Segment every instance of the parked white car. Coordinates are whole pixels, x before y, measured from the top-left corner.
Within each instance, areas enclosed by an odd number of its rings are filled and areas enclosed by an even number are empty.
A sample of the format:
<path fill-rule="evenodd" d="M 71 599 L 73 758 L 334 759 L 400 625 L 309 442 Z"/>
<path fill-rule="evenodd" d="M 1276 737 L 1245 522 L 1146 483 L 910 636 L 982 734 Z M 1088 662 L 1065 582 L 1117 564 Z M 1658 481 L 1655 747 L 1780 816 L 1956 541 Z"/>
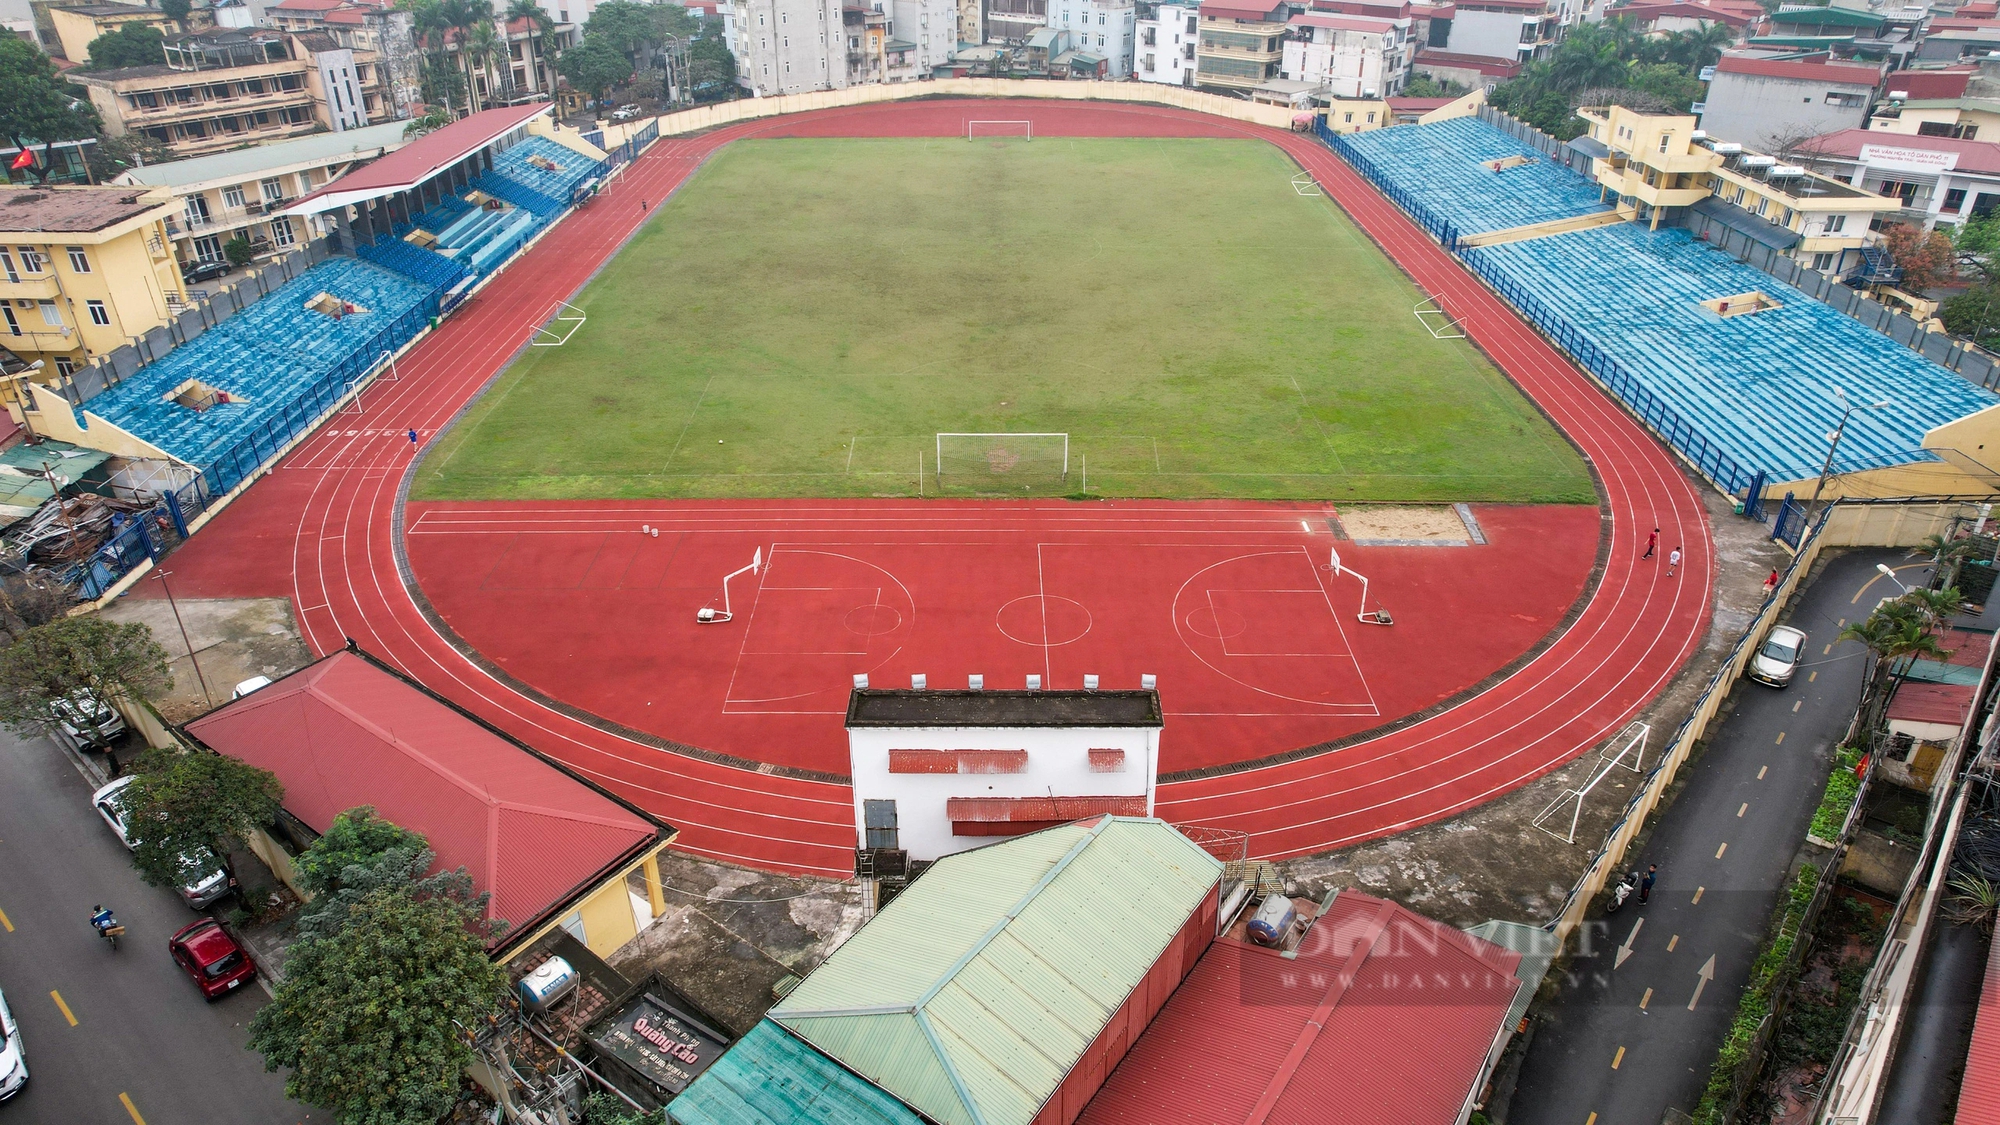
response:
<path fill-rule="evenodd" d="M 225 896 L 235 885 L 235 881 L 219 858 L 205 846 L 194 852 L 180 857 L 187 881 L 177 888 L 177 892 L 190 909 L 201 910 Z M 96 791 L 92 798 L 93 806 L 127 848 L 135 848 L 136 844 L 129 830 L 122 795 L 135 779 L 129 776 L 117 779 Z"/>
<path fill-rule="evenodd" d="M 0 1102 L 10 1098 L 23 1088 L 28 1078 L 28 1070 L 25 1063 L 25 1052 L 17 1025 L 6 1003 L 4 992 L 0 992 Z"/>
<path fill-rule="evenodd" d="M 122 717 L 103 699 L 87 689 L 80 689 L 66 698 L 51 700 L 51 707 L 57 718 L 61 732 L 76 748 L 107 747 L 126 732 L 127 726 Z"/>
<path fill-rule="evenodd" d="M 1807 636 L 1803 631 L 1787 626 L 1780 626 L 1773 629 L 1751 660 L 1747 673 L 1751 679 L 1782 689 L 1790 683 L 1802 659 Z"/>
<path fill-rule="evenodd" d="M 270 677 L 260 675 L 244 680 L 236 685 L 232 693 L 232 700 L 239 699 L 253 692 L 269 685 L 273 682 Z"/>

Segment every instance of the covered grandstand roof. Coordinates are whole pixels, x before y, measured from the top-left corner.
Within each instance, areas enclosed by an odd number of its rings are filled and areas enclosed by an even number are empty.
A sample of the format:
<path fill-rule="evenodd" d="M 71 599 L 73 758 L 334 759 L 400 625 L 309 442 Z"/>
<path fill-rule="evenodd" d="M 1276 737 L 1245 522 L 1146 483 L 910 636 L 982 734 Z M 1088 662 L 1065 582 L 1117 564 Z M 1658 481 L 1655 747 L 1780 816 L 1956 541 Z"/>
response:
<path fill-rule="evenodd" d="M 543 102 L 497 108 L 479 112 L 424 136 L 384 158 L 341 177 L 321 189 L 299 199 L 284 214 L 313 214 L 350 204 L 408 191 L 535 118 L 551 111 L 551 103 Z"/>

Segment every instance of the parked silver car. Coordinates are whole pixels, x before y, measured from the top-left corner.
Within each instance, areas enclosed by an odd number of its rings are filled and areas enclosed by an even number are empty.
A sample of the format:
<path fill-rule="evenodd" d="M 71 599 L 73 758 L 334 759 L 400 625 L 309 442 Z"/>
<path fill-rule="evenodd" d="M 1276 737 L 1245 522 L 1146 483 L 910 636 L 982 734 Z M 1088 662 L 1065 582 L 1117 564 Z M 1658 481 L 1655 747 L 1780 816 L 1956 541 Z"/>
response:
<path fill-rule="evenodd" d="M 1749 678 L 1782 689 L 1790 683 L 1802 659 L 1807 636 L 1803 631 L 1787 626 L 1775 627 L 1752 658 L 1747 673 Z"/>
<path fill-rule="evenodd" d="M 100 697 L 87 689 L 80 689 L 65 698 L 52 700 L 50 706 L 57 719 L 61 734 L 77 748 L 107 747 L 126 732 L 126 723 L 116 710 Z"/>
<path fill-rule="evenodd" d="M 4 993 L 0 993 L 0 1102 L 10 1098 L 23 1088 L 28 1078 L 28 1070 L 25 1063 L 25 1052 L 18 1027 L 6 1003 Z"/>
<path fill-rule="evenodd" d="M 202 847 L 180 857 L 184 880 L 175 890 L 191 909 L 201 910 L 221 899 L 235 887 L 236 881 L 219 858 L 209 848 Z M 130 776 L 117 779 L 96 791 L 91 799 L 96 810 L 128 849 L 137 847 L 130 832 L 122 795 L 134 780 Z"/>

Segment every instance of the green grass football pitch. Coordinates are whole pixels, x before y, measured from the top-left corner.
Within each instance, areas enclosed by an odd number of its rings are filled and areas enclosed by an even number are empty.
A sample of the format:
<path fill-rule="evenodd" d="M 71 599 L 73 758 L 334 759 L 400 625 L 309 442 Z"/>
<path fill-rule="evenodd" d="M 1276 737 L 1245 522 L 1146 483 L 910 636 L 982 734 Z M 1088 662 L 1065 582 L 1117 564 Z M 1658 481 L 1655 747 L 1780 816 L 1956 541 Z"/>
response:
<path fill-rule="evenodd" d="M 1437 340 L 1412 314 L 1421 295 L 1330 200 L 1293 190 L 1295 167 L 1270 145 L 1250 140 L 1038 139 L 742 140 L 720 150 L 580 295 L 588 320 L 564 346 L 529 348 L 425 460 L 414 487 L 417 499 L 759 497 L 1076 494 L 1090 495 L 1409 501 L 1594 501 L 1582 459 L 1467 340 Z M 1055 472 L 1055 442 L 972 439 L 951 443 L 938 478 L 938 432 L 1067 432 L 1069 476 Z M 631 206 L 630 196 L 610 195 L 597 206 Z"/>

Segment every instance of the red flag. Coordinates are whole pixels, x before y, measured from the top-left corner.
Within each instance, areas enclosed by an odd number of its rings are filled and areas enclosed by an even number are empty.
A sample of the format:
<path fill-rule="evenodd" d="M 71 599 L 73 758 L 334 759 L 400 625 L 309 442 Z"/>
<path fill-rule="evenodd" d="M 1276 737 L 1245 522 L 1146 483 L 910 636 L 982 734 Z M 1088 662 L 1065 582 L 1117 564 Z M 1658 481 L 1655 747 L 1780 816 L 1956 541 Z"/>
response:
<path fill-rule="evenodd" d="M 36 159 L 31 149 L 23 148 L 10 165 L 10 170 L 19 170 L 34 167 Z"/>

